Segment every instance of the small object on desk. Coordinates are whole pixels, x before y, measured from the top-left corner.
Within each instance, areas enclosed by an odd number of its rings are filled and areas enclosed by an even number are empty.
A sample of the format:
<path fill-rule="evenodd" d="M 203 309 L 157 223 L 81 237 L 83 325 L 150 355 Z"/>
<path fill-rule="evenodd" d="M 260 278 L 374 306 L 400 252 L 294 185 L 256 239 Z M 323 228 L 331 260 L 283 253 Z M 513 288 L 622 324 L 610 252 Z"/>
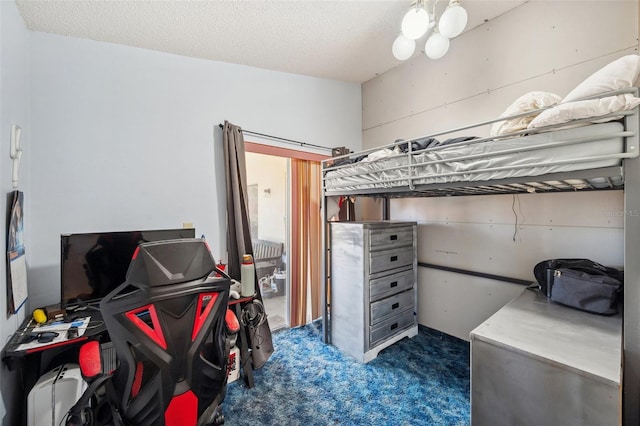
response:
<path fill-rule="evenodd" d="M 71 326 L 67 331 L 67 339 L 73 339 L 78 337 L 78 327 L 76 326 Z"/>
<path fill-rule="evenodd" d="M 59 336 L 59 332 L 50 331 L 46 331 L 48 332 L 42 332 L 38 333 L 36 337 L 39 344 L 40 343 L 48 343 L 52 342 L 55 338 Z"/>
<path fill-rule="evenodd" d="M 20 338 L 19 343 L 21 344 L 26 343 L 30 343 L 34 341 L 37 337 L 37 335 L 32 333 L 24 333 Z"/>
<path fill-rule="evenodd" d="M 241 283 L 238 281 L 234 279 L 231 280 L 232 283 L 230 287 L 230 289 L 239 293 L 241 292 Z"/>
<path fill-rule="evenodd" d="M 45 323 L 47 320 L 47 316 L 44 310 L 40 308 L 33 310 L 33 318 L 36 323 L 41 324 Z"/>
<path fill-rule="evenodd" d="M 63 319 L 65 315 L 65 310 L 61 309 L 59 305 L 51 305 L 44 308 L 48 320 L 50 321 Z"/>
<path fill-rule="evenodd" d="M 252 255 L 248 254 L 244 254 L 242 257 L 241 268 L 241 296 L 246 297 L 252 296 L 255 292 L 255 269 Z"/>
<path fill-rule="evenodd" d="M 77 319 L 79 318 L 79 314 L 75 313 L 65 316 L 64 321 L 65 322 L 70 323 L 68 322 L 73 322 Z"/>
<path fill-rule="evenodd" d="M 21 344 L 26 343 L 30 343 L 36 341 L 39 343 L 49 343 L 53 341 L 53 339 L 60 335 L 59 333 L 51 331 L 46 332 L 34 333 L 25 333 L 22 337 L 20 341 Z"/>

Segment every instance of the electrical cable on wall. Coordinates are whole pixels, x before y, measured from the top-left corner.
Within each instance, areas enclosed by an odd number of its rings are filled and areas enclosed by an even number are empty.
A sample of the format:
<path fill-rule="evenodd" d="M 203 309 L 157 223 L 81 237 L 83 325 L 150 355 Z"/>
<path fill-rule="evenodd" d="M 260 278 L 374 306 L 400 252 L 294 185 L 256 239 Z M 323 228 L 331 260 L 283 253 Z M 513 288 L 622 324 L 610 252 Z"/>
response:
<path fill-rule="evenodd" d="M 519 223 L 519 221 L 518 214 L 516 210 L 516 202 L 518 206 L 518 212 L 519 210 L 522 217 L 522 221 L 524 221 L 524 215 L 522 214 L 521 205 L 519 198 L 517 194 L 513 194 L 512 205 L 512 210 L 515 218 L 514 231 L 512 239 L 515 243 L 518 239 L 519 242 L 520 240 L 518 233 L 519 231 L 518 227 Z"/>

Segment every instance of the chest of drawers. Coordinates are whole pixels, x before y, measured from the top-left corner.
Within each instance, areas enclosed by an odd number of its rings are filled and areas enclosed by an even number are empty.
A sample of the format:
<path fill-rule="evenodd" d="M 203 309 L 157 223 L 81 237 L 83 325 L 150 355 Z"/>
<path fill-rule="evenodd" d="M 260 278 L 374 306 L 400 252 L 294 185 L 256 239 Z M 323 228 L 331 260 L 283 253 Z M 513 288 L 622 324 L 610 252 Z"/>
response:
<path fill-rule="evenodd" d="M 404 222 L 384 221 L 380 222 L 331 222 L 330 276 L 331 280 L 331 343 L 361 362 L 367 362 L 375 358 L 381 350 L 405 337 L 411 337 L 417 335 L 416 300 L 417 262 L 416 222 Z"/>

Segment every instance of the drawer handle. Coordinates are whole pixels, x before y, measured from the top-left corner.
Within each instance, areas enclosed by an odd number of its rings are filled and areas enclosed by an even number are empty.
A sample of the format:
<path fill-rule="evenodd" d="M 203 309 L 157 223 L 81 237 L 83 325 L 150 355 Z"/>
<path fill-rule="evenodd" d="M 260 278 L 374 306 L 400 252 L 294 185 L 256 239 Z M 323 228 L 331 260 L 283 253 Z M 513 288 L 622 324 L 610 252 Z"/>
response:
<path fill-rule="evenodd" d="M 391 241 L 394 241 L 398 239 L 398 236 L 396 235 L 391 235 L 390 238 Z"/>
<path fill-rule="evenodd" d="M 392 305 L 392 309 L 397 309 L 399 307 L 399 303 L 397 302 Z"/>
<path fill-rule="evenodd" d="M 398 256 L 392 256 L 390 259 L 391 262 L 394 262 L 398 260 Z"/>
<path fill-rule="evenodd" d="M 398 286 L 398 282 L 396 281 L 390 283 L 390 288 L 393 288 Z"/>
<path fill-rule="evenodd" d="M 395 323 L 390 326 L 390 330 L 393 330 L 397 328 L 398 327 L 398 323 Z"/>

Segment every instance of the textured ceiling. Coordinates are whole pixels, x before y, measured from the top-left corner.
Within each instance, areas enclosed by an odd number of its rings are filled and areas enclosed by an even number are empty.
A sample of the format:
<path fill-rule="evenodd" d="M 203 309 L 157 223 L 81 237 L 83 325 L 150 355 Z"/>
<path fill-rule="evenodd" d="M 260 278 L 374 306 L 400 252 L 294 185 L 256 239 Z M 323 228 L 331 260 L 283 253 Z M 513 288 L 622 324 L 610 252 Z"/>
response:
<path fill-rule="evenodd" d="M 407 0 L 289 0 L 216 0 L 206 1 L 184 0 L 167 1 L 99 0 L 17 0 L 16 4 L 29 30 L 127 45 L 181 55 L 342 81 L 362 83 L 400 64 L 391 54 L 391 46 L 399 31 L 401 20 L 411 2 Z M 470 16 L 467 30 L 494 18 L 525 2 L 513 0 L 460 0 Z M 448 1 L 440 0 L 436 5 L 436 10 L 444 10 Z"/>

